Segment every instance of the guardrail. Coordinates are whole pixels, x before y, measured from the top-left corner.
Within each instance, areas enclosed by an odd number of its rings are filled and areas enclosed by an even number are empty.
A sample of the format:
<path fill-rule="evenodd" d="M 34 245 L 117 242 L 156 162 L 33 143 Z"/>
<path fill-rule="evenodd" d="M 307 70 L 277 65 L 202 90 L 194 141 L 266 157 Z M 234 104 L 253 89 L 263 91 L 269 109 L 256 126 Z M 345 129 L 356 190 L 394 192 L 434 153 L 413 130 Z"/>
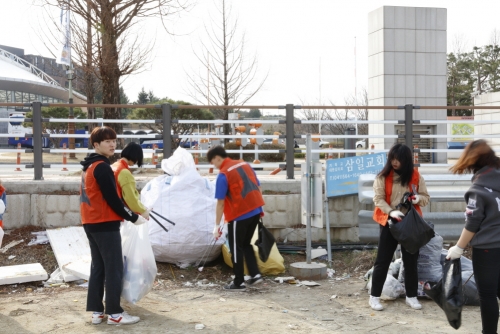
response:
<path fill-rule="evenodd" d="M 295 139 L 305 138 L 305 134 L 295 134 L 294 126 L 300 124 L 391 124 L 404 126 L 404 134 L 364 135 L 356 136 L 366 138 L 396 139 L 404 138 L 405 144 L 412 148 L 414 153 L 456 153 L 462 150 L 436 148 L 426 149 L 413 148 L 413 138 L 439 139 L 446 138 L 500 138 L 500 134 L 480 135 L 414 134 L 413 124 L 448 124 L 459 123 L 482 124 L 500 123 L 500 120 L 458 120 L 454 121 L 442 120 L 414 120 L 413 111 L 417 109 L 500 109 L 500 106 L 414 106 L 410 104 L 403 106 L 302 106 L 292 104 L 272 106 L 206 106 L 162 104 L 158 105 L 115 105 L 93 104 L 60 104 L 34 102 L 30 103 L 0 103 L 0 106 L 29 107 L 34 111 L 31 119 L 15 119 L 19 122 L 33 122 L 33 134 L 16 134 L 15 136 L 33 138 L 33 149 L 24 149 L 24 153 L 33 153 L 33 164 L 26 164 L 25 168 L 34 168 L 34 180 L 43 180 L 43 168 L 57 167 L 61 164 L 44 164 L 42 153 L 91 153 L 91 149 L 56 149 L 42 147 L 43 138 L 88 138 L 89 134 L 52 134 L 42 133 L 42 124 L 46 122 L 85 123 L 119 123 L 162 124 L 163 128 L 163 134 L 133 135 L 118 134 L 118 138 L 142 139 L 147 138 L 161 140 L 164 149 L 144 149 L 144 153 L 163 153 L 166 159 L 173 153 L 172 139 L 204 139 L 215 138 L 219 139 L 238 138 L 277 138 L 285 140 L 285 149 L 262 150 L 228 150 L 228 153 L 285 153 L 285 164 L 270 163 L 253 165 L 255 167 L 279 167 L 286 171 L 286 179 L 294 179 L 294 168 L 299 166 L 294 163 L 294 153 L 304 152 L 306 150 L 293 148 Z M 77 107 L 118 108 L 139 108 L 160 109 L 162 118 L 151 120 L 107 119 L 102 120 L 90 119 L 66 119 L 42 118 L 41 107 Z M 198 123 L 213 124 L 250 124 L 254 123 L 271 124 L 285 124 L 285 135 L 245 135 L 171 134 L 173 124 L 200 124 Z M 280 109 L 285 111 L 285 120 L 192 120 L 172 119 L 172 112 L 177 109 Z M 400 110 L 404 111 L 402 119 L 398 120 L 299 120 L 295 114 L 300 109 L 333 109 Z M 366 149 L 344 149 L 340 148 L 312 149 L 310 153 L 365 153 L 388 152 L 386 148 Z M 338 135 L 326 135 L 312 134 L 311 139 L 344 139 L 354 137 L 346 134 Z M 207 149 L 197 150 L 190 149 L 190 153 L 206 153 Z M 0 122 L 8 122 L 13 120 L 8 118 L 0 118 Z M 0 134 L 0 137 L 13 137 L 13 134 Z M 146 168 L 159 168 L 159 165 L 147 165 Z M 446 164 L 432 164 L 434 166 L 449 166 Z M 198 167 L 210 168 L 210 165 L 199 165 Z M 431 164 L 417 164 L 417 167 Z M 19 152 L 15 148 L 10 152 Z"/>

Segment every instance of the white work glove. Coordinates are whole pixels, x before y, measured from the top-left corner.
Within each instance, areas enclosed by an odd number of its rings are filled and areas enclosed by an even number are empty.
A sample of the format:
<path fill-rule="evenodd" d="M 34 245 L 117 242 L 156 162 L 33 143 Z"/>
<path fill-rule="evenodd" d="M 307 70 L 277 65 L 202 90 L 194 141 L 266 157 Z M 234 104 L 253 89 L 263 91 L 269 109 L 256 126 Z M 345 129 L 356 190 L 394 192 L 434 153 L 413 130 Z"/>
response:
<path fill-rule="evenodd" d="M 141 225 L 147 222 L 147 221 L 143 216 L 139 215 L 138 214 L 138 219 L 133 223 L 136 225 Z"/>
<path fill-rule="evenodd" d="M 464 249 L 459 247 L 460 246 L 456 245 L 450 248 L 449 249 L 446 258 L 448 260 L 453 260 L 461 257 L 464 251 Z"/>
<path fill-rule="evenodd" d="M 213 231 L 213 235 L 216 240 L 220 238 L 222 234 L 222 229 L 221 231 L 220 225 L 217 225 L 217 223 L 214 227 Z"/>
<path fill-rule="evenodd" d="M 147 210 L 145 211 L 140 215 L 143 217 L 147 220 L 149 220 L 151 210 L 153 209 L 151 208 L 147 208 L 149 209 L 145 209 Z"/>
<path fill-rule="evenodd" d="M 412 205 L 413 203 L 414 205 L 418 203 L 420 200 L 420 196 L 418 195 L 413 195 L 409 198 L 411 198 Z"/>
<path fill-rule="evenodd" d="M 401 221 L 404 216 L 404 215 L 401 211 L 397 210 L 394 210 L 389 213 L 389 215 L 390 217 L 398 221 Z"/>

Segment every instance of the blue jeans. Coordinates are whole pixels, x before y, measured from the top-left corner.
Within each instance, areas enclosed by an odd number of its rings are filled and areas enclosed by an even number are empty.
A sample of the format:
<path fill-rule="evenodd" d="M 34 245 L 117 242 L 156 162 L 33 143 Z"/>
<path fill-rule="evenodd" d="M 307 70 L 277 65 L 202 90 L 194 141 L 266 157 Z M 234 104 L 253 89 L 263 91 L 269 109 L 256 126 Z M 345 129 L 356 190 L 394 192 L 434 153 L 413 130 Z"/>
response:
<path fill-rule="evenodd" d="M 483 333 L 488 334 L 496 334 L 497 330 L 499 315 L 499 310 L 497 298 L 500 297 L 500 248 L 486 249 L 473 248 L 472 259 L 473 269 L 475 280 L 478 290 L 480 301 L 480 307 Z"/>

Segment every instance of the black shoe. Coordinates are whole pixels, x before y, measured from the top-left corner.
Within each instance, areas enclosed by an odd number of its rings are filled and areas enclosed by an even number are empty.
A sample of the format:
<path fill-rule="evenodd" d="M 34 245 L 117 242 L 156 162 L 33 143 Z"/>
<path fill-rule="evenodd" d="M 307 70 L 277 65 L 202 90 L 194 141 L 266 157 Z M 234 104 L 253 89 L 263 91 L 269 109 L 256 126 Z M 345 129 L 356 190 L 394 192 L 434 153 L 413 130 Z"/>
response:
<path fill-rule="evenodd" d="M 223 289 L 227 291 L 236 292 L 241 292 L 246 291 L 246 287 L 245 284 L 241 284 L 240 286 L 236 286 L 233 281 L 229 284 L 224 286 Z"/>
<path fill-rule="evenodd" d="M 247 284 L 251 286 L 253 286 L 263 282 L 263 276 L 262 278 L 261 274 L 257 274 L 257 275 L 250 279 L 246 281 Z"/>

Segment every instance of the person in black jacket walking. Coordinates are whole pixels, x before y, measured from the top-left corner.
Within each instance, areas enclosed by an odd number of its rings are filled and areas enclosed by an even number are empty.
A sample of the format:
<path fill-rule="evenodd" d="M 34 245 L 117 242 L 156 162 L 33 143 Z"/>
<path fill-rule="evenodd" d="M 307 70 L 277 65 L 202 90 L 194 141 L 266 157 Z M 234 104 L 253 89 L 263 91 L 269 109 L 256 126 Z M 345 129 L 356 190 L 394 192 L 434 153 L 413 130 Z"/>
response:
<path fill-rule="evenodd" d="M 130 211 L 118 196 L 114 175 L 108 159 L 113 155 L 116 147 L 116 134 L 114 130 L 108 127 L 98 127 L 93 130 L 90 136 L 90 140 L 95 152 L 82 161 L 83 168 L 80 192 L 80 209 L 83 227 L 89 240 L 92 261 L 88 287 L 87 304 L 86 311 L 92 311 L 92 324 L 101 324 L 105 313 L 109 315 L 107 323 L 113 325 L 137 323 L 140 319 L 136 316 L 129 315 L 120 307 L 120 298 L 122 289 L 123 267 L 120 227 L 120 223 L 125 219 L 141 225 L 146 222 L 144 218 Z M 106 288 L 105 309 L 103 304 L 104 288 Z"/>
<path fill-rule="evenodd" d="M 465 226 L 456 245 L 450 248 L 447 255 L 447 260 L 460 258 L 468 243 L 473 247 L 472 257 L 473 269 L 480 299 L 480 305 L 483 333 L 486 334 L 497 333 L 499 310 L 497 298 L 500 294 L 500 159 L 484 140 L 477 140 L 468 144 L 458 161 L 450 170 L 455 174 L 474 173 L 472 180 L 472 185 L 465 195 L 465 201 L 467 205 L 465 213 Z"/>

